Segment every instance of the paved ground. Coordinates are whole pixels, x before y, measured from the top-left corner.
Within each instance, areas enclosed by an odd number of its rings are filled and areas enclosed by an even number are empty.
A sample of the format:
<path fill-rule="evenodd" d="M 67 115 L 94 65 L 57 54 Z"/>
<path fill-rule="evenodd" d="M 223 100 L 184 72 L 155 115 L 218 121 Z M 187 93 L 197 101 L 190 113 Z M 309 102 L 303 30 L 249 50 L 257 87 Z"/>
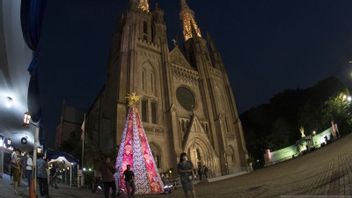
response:
<path fill-rule="evenodd" d="M 319 150 L 301 157 L 259 170 L 249 174 L 218 182 L 212 183 L 203 183 L 196 186 L 197 197 L 206 198 L 239 198 L 243 197 L 247 198 L 268 197 L 312 197 L 316 195 L 330 195 L 329 197 L 352 197 L 352 180 L 352 134 L 342 139 Z M 51 197 L 59 197 L 68 198 L 85 197 L 90 198 L 103 197 L 103 194 L 93 194 L 87 191 L 61 187 L 60 189 L 50 189 Z M 0 197 L 15 197 L 11 190 L 11 186 L 4 181 L 0 181 Z M 178 198 L 183 196 L 182 191 L 178 190 L 168 195 L 156 195 L 140 196 L 144 198 Z M 328 197 L 326 196 L 317 196 L 320 197 Z"/>

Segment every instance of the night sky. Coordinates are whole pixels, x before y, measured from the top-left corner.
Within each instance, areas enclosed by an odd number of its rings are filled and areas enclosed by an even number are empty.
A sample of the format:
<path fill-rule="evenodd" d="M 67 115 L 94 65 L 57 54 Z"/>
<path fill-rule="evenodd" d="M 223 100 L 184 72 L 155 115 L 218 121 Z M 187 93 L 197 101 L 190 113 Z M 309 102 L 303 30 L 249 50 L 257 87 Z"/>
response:
<path fill-rule="evenodd" d="M 336 75 L 346 80 L 351 69 L 348 60 L 352 59 L 352 0 L 346 0 L 219 0 L 215 1 L 193 0 L 188 0 L 189 5 L 196 12 L 196 18 L 203 34 L 210 33 L 222 55 L 237 101 L 238 108 L 241 113 L 252 107 L 268 101 L 273 94 L 288 88 L 295 89 L 309 87 L 319 80 L 332 75 Z M 127 8 L 127 0 L 48 0 L 46 13 L 43 26 L 41 42 L 41 56 L 39 60 L 41 97 L 44 116 L 43 121 L 44 129 L 49 145 L 54 142 L 55 129 L 58 123 L 63 99 L 68 104 L 84 110 L 88 109 L 104 83 L 110 47 L 117 20 Z M 169 41 L 177 35 L 182 38 L 182 28 L 178 13 L 180 9 L 179 0 L 152 0 L 151 9 L 157 1 L 164 11 L 167 22 Z"/>

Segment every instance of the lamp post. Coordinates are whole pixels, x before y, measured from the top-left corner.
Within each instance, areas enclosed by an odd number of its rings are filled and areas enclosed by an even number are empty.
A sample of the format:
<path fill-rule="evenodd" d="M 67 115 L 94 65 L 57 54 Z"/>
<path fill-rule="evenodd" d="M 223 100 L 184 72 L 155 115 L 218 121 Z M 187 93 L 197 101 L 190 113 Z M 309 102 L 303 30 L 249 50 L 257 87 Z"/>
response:
<path fill-rule="evenodd" d="M 36 130 L 35 131 L 34 141 L 33 158 L 33 169 L 32 175 L 34 175 L 33 180 L 34 178 L 34 191 L 36 191 L 37 174 L 36 164 L 37 166 L 37 150 L 39 143 L 39 128 L 38 123 L 33 123 L 31 120 L 31 116 L 27 111 L 24 115 L 24 121 L 23 119 L 24 126 L 34 125 L 32 126 L 34 126 Z"/>

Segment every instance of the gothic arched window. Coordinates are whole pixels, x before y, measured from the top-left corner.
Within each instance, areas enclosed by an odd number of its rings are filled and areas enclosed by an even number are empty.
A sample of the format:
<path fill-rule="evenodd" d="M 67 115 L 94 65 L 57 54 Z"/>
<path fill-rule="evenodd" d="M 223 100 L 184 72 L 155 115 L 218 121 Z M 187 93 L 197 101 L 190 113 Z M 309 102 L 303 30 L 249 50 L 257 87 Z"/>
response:
<path fill-rule="evenodd" d="M 144 34 L 148 34 L 148 24 L 145 20 L 143 23 L 143 32 Z"/>
<path fill-rule="evenodd" d="M 157 124 L 157 102 L 153 101 L 152 103 L 151 101 L 151 111 L 152 115 L 151 119 L 152 117 L 152 122 L 153 124 Z"/>
<path fill-rule="evenodd" d="M 144 68 L 143 67 L 142 74 L 142 90 L 145 90 L 146 88 L 145 84 L 147 84 L 145 82 L 146 72 Z"/>
<path fill-rule="evenodd" d="M 141 115 L 142 119 L 142 122 L 148 122 L 148 114 L 147 116 L 148 112 L 148 100 L 144 99 L 141 101 L 141 111 L 142 117 Z"/>
<path fill-rule="evenodd" d="M 154 85 L 155 87 L 154 82 L 155 82 L 154 79 L 154 75 L 152 72 L 150 75 L 151 91 L 153 94 L 154 92 Z"/>

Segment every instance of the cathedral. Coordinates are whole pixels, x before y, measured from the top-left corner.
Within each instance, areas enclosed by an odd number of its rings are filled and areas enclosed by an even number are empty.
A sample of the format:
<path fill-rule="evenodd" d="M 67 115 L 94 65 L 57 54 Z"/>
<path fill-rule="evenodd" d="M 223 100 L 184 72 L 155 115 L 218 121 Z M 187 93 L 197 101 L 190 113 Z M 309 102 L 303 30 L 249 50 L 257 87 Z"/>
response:
<path fill-rule="evenodd" d="M 161 172 L 176 167 L 181 153 L 186 152 L 196 168 L 200 165 L 206 165 L 213 177 L 243 171 L 247 166 L 247 150 L 233 92 L 221 56 L 209 34 L 205 36 L 198 25 L 194 13 L 185 0 L 180 0 L 180 10 L 179 14 L 183 29 L 183 39 L 182 43 L 173 38 L 173 46 L 170 48 L 167 33 L 167 25 L 164 19 L 164 11 L 158 6 L 151 11 L 148 0 L 129 0 L 128 10 L 119 20 L 114 33 L 107 72 L 107 77 L 105 85 L 87 113 L 86 131 L 90 145 L 96 146 L 102 153 L 106 153 L 115 148 L 120 142 L 128 109 L 126 97 L 129 93 L 134 92 L 141 96 L 139 111 L 156 164 Z"/>

